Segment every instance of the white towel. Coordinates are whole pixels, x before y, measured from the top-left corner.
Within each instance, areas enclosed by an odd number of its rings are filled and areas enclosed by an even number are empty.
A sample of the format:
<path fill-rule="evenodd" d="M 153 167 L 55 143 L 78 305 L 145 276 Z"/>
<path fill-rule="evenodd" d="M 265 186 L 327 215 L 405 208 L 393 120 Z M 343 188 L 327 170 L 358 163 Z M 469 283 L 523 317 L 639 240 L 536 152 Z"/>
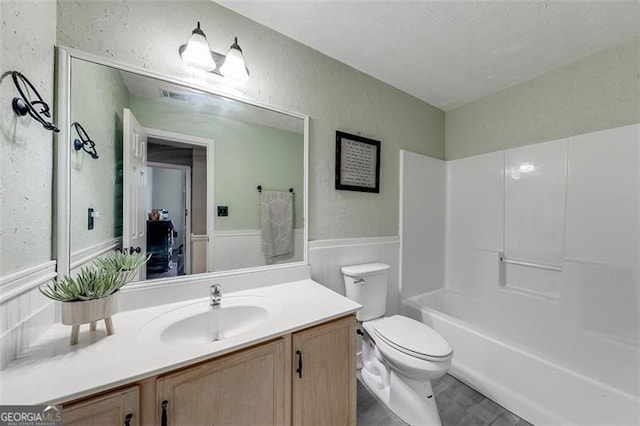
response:
<path fill-rule="evenodd" d="M 263 254 L 268 258 L 289 254 L 293 252 L 293 193 L 289 192 L 269 191 L 261 191 L 261 214 L 262 246 Z"/>

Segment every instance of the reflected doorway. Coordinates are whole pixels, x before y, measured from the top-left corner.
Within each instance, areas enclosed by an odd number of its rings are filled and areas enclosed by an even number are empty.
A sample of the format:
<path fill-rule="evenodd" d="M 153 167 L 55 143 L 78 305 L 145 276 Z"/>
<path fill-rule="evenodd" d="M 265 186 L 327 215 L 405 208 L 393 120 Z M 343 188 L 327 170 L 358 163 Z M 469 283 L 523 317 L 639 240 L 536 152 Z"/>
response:
<path fill-rule="evenodd" d="M 193 143 L 189 143 L 187 135 L 181 135 L 181 140 L 177 140 L 176 135 L 148 129 L 149 133 L 147 141 L 147 174 L 146 203 L 148 216 L 147 227 L 147 252 L 152 255 L 147 265 L 147 279 L 160 278 L 207 272 L 207 254 L 208 226 L 207 201 L 208 147 Z"/>
<path fill-rule="evenodd" d="M 147 224 L 147 253 L 152 255 L 147 265 L 147 279 L 181 276 L 191 273 L 191 248 L 187 236 L 191 236 L 191 166 L 147 161 L 147 170 L 146 204 L 150 214 Z M 149 151 L 155 151 L 152 143 L 149 143 Z"/>

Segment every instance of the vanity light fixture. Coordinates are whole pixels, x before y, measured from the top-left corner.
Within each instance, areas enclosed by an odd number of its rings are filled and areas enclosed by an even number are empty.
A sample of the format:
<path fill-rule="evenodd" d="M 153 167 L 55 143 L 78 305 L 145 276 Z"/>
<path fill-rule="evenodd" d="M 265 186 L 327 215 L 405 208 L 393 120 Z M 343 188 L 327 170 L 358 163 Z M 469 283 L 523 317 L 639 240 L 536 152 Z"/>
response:
<path fill-rule="evenodd" d="M 206 40 L 206 36 L 200 27 L 200 22 L 197 22 L 197 26 L 192 32 L 191 36 L 185 45 L 180 46 L 179 50 L 179 54 L 182 60 L 190 66 L 197 69 L 217 74 L 229 79 L 244 82 L 248 81 L 249 77 L 249 73 L 245 63 L 242 51 L 238 43 L 237 36 L 226 55 L 211 51 L 209 46 Z"/>
<path fill-rule="evenodd" d="M 15 113 L 20 116 L 24 116 L 28 114 L 42 125 L 46 129 L 58 133 L 60 130 L 51 122 L 46 120 L 52 118 L 48 104 L 43 99 L 34 86 L 23 74 L 17 71 L 11 71 L 13 81 L 20 96 L 12 99 L 12 107 Z"/>
<path fill-rule="evenodd" d="M 80 123 L 75 122 L 70 126 L 75 129 L 80 139 L 74 139 L 74 148 L 77 152 L 81 149 L 85 151 L 90 157 L 98 160 L 99 156 L 95 147 L 95 143 L 91 140 L 87 133 Z"/>
<path fill-rule="evenodd" d="M 242 82 L 245 82 L 249 80 L 249 75 L 242 52 L 242 50 L 239 45 L 237 37 L 235 37 L 234 42 L 230 47 L 229 51 L 228 51 L 223 64 L 220 69 L 221 74 L 225 77 Z"/>
<path fill-rule="evenodd" d="M 204 71 L 214 71 L 216 68 L 216 64 L 213 58 L 212 53 L 206 40 L 206 36 L 200 27 L 200 23 L 198 20 L 197 26 L 193 31 L 191 36 L 185 45 L 180 46 L 179 51 L 180 56 L 185 63 L 194 68 Z"/>

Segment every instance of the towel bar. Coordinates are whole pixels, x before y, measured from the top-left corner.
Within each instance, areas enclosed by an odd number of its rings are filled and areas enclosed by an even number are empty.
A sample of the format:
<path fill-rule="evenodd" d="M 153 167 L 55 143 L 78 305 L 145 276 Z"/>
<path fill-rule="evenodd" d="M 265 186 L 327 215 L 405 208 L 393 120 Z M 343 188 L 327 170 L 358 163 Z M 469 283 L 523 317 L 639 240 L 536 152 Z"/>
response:
<path fill-rule="evenodd" d="M 262 185 L 258 185 L 257 187 L 257 191 L 260 192 L 262 192 Z M 294 188 L 289 188 L 289 192 L 293 193 L 293 195 L 296 195 L 294 191 Z"/>

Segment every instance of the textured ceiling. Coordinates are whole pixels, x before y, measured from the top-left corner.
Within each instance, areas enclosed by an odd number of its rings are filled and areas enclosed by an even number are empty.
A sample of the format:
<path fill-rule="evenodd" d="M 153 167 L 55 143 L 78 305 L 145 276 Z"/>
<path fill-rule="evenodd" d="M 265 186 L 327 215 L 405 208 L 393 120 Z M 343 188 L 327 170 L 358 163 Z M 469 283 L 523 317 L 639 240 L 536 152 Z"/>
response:
<path fill-rule="evenodd" d="M 224 6 L 444 110 L 449 110 L 556 68 L 640 34 L 640 1 L 425 1 L 372 1 L 368 0 L 334 1 L 216 1 Z"/>

